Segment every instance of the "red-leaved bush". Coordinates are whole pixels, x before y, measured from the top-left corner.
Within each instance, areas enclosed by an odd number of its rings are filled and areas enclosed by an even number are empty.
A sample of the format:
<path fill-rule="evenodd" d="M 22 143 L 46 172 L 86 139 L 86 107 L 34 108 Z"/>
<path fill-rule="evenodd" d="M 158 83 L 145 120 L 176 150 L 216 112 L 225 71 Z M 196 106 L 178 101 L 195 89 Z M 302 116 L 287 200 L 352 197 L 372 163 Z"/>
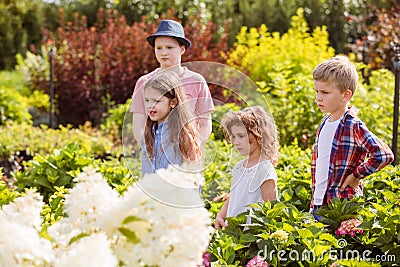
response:
<path fill-rule="evenodd" d="M 400 5 L 393 0 L 393 5 L 389 10 L 372 7 L 368 9 L 369 13 L 365 16 L 348 16 L 349 23 L 359 27 L 358 32 L 362 32 L 363 34 L 362 38 L 357 39 L 353 44 L 348 44 L 351 51 L 357 55 L 358 59 L 363 59 L 365 63 L 369 64 L 371 70 L 385 68 L 393 70 L 393 60 L 394 52 L 392 46 L 395 43 L 400 42 Z"/>
<path fill-rule="evenodd" d="M 159 21 L 151 22 L 138 22 L 128 25 L 124 16 L 120 16 L 117 11 L 99 9 L 98 13 L 97 22 L 93 27 L 86 27 L 86 17 L 79 18 L 76 14 L 74 22 L 65 22 L 62 14 L 61 25 L 57 32 L 55 40 L 56 52 L 54 66 L 55 93 L 57 97 L 57 103 L 59 122 L 78 125 L 90 120 L 94 125 L 100 123 L 111 104 L 123 103 L 132 96 L 134 86 L 138 78 L 144 74 L 148 73 L 158 67 L 153 48 L 146 42 L 146 37 L 156 31 Z M 184 55 L 182 61 L 209 61 L 226 63 L 220 54 L 221 51 L 228 51 L 227 33 L 216 39 L 215 29 L 216 25 L 212 22 L 203 23 L 200 16 L 190 18 L 191 24 L 184 27 L 186 36 L 193 41 L 193 45 Z M 211 90 L 213 97 L 222 100 L 224 97 L 222 88 L 214 86 Z M 172 11 L 161 19 L 174 19 Z M 42 84 L 41 88 L 49 88 Z"/>

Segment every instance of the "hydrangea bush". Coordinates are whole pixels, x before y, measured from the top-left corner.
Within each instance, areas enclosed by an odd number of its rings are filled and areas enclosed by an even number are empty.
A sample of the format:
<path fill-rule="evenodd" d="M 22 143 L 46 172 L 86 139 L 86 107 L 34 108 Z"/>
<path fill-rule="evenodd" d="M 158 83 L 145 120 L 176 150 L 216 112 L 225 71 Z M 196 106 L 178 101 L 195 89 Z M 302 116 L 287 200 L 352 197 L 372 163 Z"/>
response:
<path fill-rule="evenodd" d="M 40 215 L 44 203 L 39 193 L 30 191 L 10 204 L 4 206 L 0 218 L 0 245 L 0 266 L 108 266 L 157 266 L 161 267 L 176 266 L 195 266 L 202 263 L 202 255 L 209 243 L 212 231 L 210 215 L 203 206 L 197 185 L 202 179 L 200 174 L 184 172 L 173 166 L 171 168 L 146 176 L 137 183 L 129 187 L 123 195 L 110 187 L 105 178 L 92 167 L 88 167 L 74 179 L 76 183 L 66 196 L 64 206 L 65 216 L 46 229 L 42 229 L 42 219 Z"/>
<path fill-rule="evenodd" d="M 40 215 L 41 210 L 44 203 L 40 194 L 32 190 L 26 192 L 26 194 L 17 198 L 12 202 L 7 205 L 3 205 L 2 210 L 0 210 L 0 266 L 41 266 L 54 260 L 54 252 L 50 241 L 40 237 L 42 219 Z"/>

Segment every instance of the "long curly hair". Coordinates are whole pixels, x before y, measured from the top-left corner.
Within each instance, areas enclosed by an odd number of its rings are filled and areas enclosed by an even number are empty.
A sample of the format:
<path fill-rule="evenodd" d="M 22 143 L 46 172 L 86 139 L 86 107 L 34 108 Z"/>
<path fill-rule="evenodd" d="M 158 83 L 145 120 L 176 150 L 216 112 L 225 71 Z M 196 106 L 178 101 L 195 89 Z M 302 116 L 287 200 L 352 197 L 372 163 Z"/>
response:
<path fill-rule="evenodd" d="M 200 149 L 199 135 L 195 124 L 196 120 L 193 114 L 188 107 L 185 93 L 181 81 L 176 73 L 172 71 L 163 71 L 152 78 L 145 84 L 144 89 L 152 88 L 160 91 L 162 95 L 171 100 L 176 99 L 176 107 L 171 110 L 166 120 L 168 123 L 168 134 L 169 138 L 168 142 L 174 143 L 178 141 L 179 150 L 184 159 L 191 161 L 199 159 L 201 154 Z M 158 129 L 158 121 L 152 121 L 148 115 L 147 118 L 144 135 L 147 153 L 151 160 L 155 155 L 154 150 L 155 137 L 153 132 L 153 128 Z"/>
<path fill-rule="evenodd" d="M 226 140 L 231 143 L 232 127 L 235 126 L 244 126 L 248 132 L 253 134 L 261 148 L 261 152 L 264 157 L 275 165 L 278 163 L 279 153 L 279 138 L 276 126 L 273 118 L 267 114 L 262 107 L 257 105 L 258 106 L 249 107 L 237 112 L 233 111 L 228 112 L 223 116 L 221 124 L 224 130 Z"/>

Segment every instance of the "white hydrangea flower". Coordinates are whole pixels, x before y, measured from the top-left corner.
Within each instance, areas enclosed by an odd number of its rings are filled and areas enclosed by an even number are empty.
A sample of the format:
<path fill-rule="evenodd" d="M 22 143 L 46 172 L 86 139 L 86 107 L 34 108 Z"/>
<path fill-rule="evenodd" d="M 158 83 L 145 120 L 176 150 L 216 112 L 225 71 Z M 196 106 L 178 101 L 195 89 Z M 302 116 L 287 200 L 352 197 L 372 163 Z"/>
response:
<path fill-rule="evenodd" d="M 30 226 L 38 230 L 41 229 L 42 219 L 40 215 L 42 208 L 44 204 L 42 196 L 34 190 L 27 190 L 25 194 L 17 198 L 12 202 L 2 207 L 2 211 L 0 211 L 0 216 L 5 216 L 11 221 L 19 222 L 24 225 Z"/>
<path fill-rule="evenodd" d="M 78 183 L 69 192 L 65 199 L 64 208 L 65 211 L 72 222 L 79 222 L 79 227 L 84 231 L 100 227 L 98 219 L 103 217 L 103 214 L 108 212 L 111 208 L 115 206 L 119 198 L 119 194 L 109 186 L 107 182 L 101 174 L 96 172 L 94 168 L 88 167 L 73 180 Z"/>
<path fill-rule="evenodd" d="M 171 165 L 166 169 L 161 169 L 157 170 L 157 174 L 163 179 L 167 182 L 173 185 L 184 188 L 197 188 L 204 183 L 204 178 L 200 171 L 204 167 L 198 163 L 185 163 L 181 165 Z M 170 174 L 175 173 L 175 176 Z"/>
<path fill-rule="evenodd" d="M 171 167 L 166 170 L 161 170 L 157 173 L 148 175 L 137 183 L 129 187 L 125 193 L 121 196 L 109 186 L 104 178 L 92 168 L 87 168 L 75 179 L 76 183 L 67 196 L 64 205 L 66 216 L 48 228 L 48 233 L 54 238 L 52 251 L 56 258 L 53 262 L 53 267 L 74 266 L 116 266 L 120 262 L 125 266 L 157 266 L 161 267 L 180 266 L 196 266 L 202 262 L 202 252 L 205 251 L 211 238 L 212 229 L 210 215 L 203 205 L 198 187 L 201 177 L 198 173 L 184 172 L 176 168 Z M 70 242 L 80 235 L 87 235 L 76 241 Z M 28 256 L 33 252 L 27 251 Z"/>
<path fill-rule="evenodd" d="M 110 248 L 110 243 L 108 240 L 106 235 L 102 233 L 97 233 L 90 236 L 84 237 L 77 241 L 71 244 L 70 249 L 64 254 L 55 261 L 54 267 L 68 267 L 72 266 L 77 267 L 85 267 L 89 266 L 104 267 L 109 267 L 118 266 L 118 261 Z"/>
<path fill-rule="evenodd" d="M 4 205 L 0 214 L 0 266 L 43 266 L 50 262 L 54 259 L 54 255 L 51 242 L 50 241 L 40 237 L 41 225 L 42 220 L 40 216 L 41 206 L 43 206 L 42 197 L 37 193 L 29 190 L 26 194 L 16 199 L 8 205 Z"/>
<path fill-rule="evenodd" d="M 198 182 L 201 176 L 201 174 L 181 172 L 173 166 L 171 166 L 167 169 L 161 169 L 154 173 L 145 175 L 138 183 L 139 188 L 152 199 L 167 205 L 183 208 L 199 207 L 203 207 L 204 204 L 201 198 Z"/>
<path fill-rule="evenodd" d="M 133 263 L 164 267 L 173 266 L 195 266 L 202 262 L 202 252 L 206 250 L 211 237 L 212 230 L 210 215 L 207 210 L 203 207 L 198 188 L 192 175 L 196 178 L 197 174 L 190 174 L 180 172 L 178 169 L 171 167 L 166 170 L 161 170 L 156 173 L 145 176 L 142 180 L 138 182 L 138 187 L 145 192 L 139 192 L 134 190 L 130 191 L 125 195 L 128 199 L 133 196 L 137 199 L 137 195 L 143 194 L 145 200 L 137 203 L 143 210 L 139 217 L 152 223 L 151 229 L 141 240 L 137 245 L 141 249 L 137 249 L 141 252 L 128 254 L 132 257 L 128 261 Z M 184 178 L 187 174 L 190 178 Z M 133 200 L 128 202 L 135 203 Z"/>

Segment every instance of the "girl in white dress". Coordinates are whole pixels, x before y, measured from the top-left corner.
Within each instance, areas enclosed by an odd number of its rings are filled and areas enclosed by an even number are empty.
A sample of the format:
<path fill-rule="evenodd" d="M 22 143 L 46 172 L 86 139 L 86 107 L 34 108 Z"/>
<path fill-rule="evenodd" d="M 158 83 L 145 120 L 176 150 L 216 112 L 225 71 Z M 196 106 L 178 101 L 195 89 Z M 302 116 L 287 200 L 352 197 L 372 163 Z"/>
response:
<path fill-rule="evenodd" d="M 225 217 L 233 217 L 247 211 L 249 204 L 265 201 L 272 201 L 277 199 L 277 176 L 274 167 L 278 162 L 279 148 L 279 143 L 277 131 L 273 118 L 266 114 L 263 108 L 259 106 L 255 106 L 236 112 L 231 111 L 224 115 L 221 123 L 224 129 L 227 141 L 232 143 L 241 155 L 246 156 L 246 158 L 237 163 L 232 171 L 232 180 L 230 190 L 230 196 L 217 215 L 215 224 L 215 228 L 220 229 L 226 226 Z"/>

